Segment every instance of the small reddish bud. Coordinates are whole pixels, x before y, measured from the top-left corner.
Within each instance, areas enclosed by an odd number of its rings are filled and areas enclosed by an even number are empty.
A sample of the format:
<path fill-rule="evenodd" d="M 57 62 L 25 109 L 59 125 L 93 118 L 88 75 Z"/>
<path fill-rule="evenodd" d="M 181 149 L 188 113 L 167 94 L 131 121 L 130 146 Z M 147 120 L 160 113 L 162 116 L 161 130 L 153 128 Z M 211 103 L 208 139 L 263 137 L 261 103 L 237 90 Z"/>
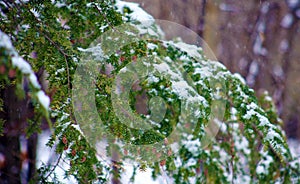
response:
<path fill-rule="evenodd" d="M 64 150 L 67 150 L 68 148 L 67 144 L 64 148 Z"/>
<path fill-rule="evenodd" d="M 125 57 L 123 56 L 120 57 L 121 62 L 123 62 L 125 59 Z"/>
<path fill-rule="evenodd" d="M 124 155 L 127 156 L 128 154 L 128 150 L 126 149 L 124 149 Z"/>
<path fill-rule="evenodd" d="M 86 157 L 84 155 L 81 161 L 81 162 L 85 162 L 86 161 Z"/>
<path fill-rule="evenodd" d="M 132 55 L 132 60 L 135 61 L 136 61 L 137 57 L 135 54 L 133 57 Z"/>
<path fill-rule="evenodd" d="M 16 71 L 12 69 L 8 71 L 10 72 L 8 74 L 10 78 L 14 78 L 16 75 Z"/>
<path fill-rule="evenodd" d="M 1 65 L 0 68 L 0 74 L 4 74 L 6 72 L 6 68 L 5 65 Z"/>
<path fill-rule="evenodd" d="M 73 157 L 76 155 L 76 150 L 74 148 L 71 153 Z"/>
<path fill-rule="evenodd" d="M 68 142 L 66 137 L 64 136 L 62 139 L 63 144 L 67 144 Z"/>
<path fill-rule="evenodd" d="M 160 162 L 160 166 L 164 166 L 166 164 L 166 160 L 161 160 Z"/>

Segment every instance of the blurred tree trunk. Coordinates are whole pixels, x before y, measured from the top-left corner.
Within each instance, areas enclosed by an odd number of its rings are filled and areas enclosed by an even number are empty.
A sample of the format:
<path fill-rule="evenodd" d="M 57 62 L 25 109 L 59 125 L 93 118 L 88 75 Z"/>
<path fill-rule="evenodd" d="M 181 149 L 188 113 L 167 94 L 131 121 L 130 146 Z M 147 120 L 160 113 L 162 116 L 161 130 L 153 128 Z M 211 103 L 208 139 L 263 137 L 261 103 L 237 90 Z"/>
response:
<path fill-rule="evenodd" d="M 5 164 L 2 169 L 1 167 L 0 174 L 0 183 L 3 184 L 16 184 L 21 183 L 21 180 L 20 175 L 22 163 L 21 164 L 20 153 L 20 148 L 19 137 L 17 136 L 1 136 L 0 139 L 1 144 L 0 147 L 0 151 L 4 156 L 5 160 Z"/>
<path fill-rule="evenodd" d="M 34 177 L 36 170 L 35 166 L 37 138 L 36 134 L 32 135 L 27 141 L 27 153 L 21 153 L 21 146 L 20 140 L 20 136 L 25 134 L 25 129 L 27 124 L 27 118 L 33 118 L 33 108 L 30 102 L 28 96 L 21 100 L 16 94 L 16 89 L 14 85 L 5 85 L 1 90 L 1 99 L 3 99 L 3 112 L 0 113 L 0 118 L 5 121 L 4 126 L 4 134 L 0 138 L 0 152 L 4 157 L 4 165 L 0 169 L 0 183 L 6 184 L 14 184 L 28 182 Z M 29 163 L 26 176 L 21 177 L 23 161 L 28 159 Z"/>
<path fill-rule="evenodd" d="M 20 142 L 19 137 L 21 132 L 24 127 L 24 122 L 20 121 L 20 118 L 26 114 L 27 109 L 23 109 L 21 105 L 27 102 L 18 98 L 15 93 L 15 87 L 11 85 L 7 85 L 2 91 L 1 99 L 3 99 L 4 103 L 4 111 L 1 115 L 1 119 L 5 120 L 4 127 L 4 135 L 0 137 L 1 142 L 0 151 L 4 156 L 5 161 L 4 166 L 1 170 L 0 183 L 14 184 L 21 183 L 21 179 L 20 175 L 22 168 L 21 154 L 20 147 Z"/>

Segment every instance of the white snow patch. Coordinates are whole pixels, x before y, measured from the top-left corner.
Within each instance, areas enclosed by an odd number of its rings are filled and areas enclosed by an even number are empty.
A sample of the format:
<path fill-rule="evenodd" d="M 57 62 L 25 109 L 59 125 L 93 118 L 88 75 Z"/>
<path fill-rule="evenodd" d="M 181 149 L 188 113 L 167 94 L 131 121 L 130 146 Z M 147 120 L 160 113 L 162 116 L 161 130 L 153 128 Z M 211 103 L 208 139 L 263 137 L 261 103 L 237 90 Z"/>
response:
<path fill-rule="evenodd" d="M 234 73 L 233 76 L 238 79 L 238 80 L 244 84 L 246 84 L 246 82 L 244 78 L 238 73 Z"/>
<path fill-rule="evenodd" d="M 191 151 L 191 153 L 196 155 L 200 150 L 201 143 L 198 139 L 192 140 L 192 136 L 189 136 L 188 135 L 187 140 L 183 140 L 182 143 L 183 146 L 187 148 L 190 153 Z"/>
<path fill-rule="evenodd" d="M 25 74 L 28 74 L 32 73 L 31 66 L 22 58 L 18 56 L 13 56 L 12 59 L 12 64 L 17 67 L 17 68 L 21 70 L 21 72 Z"/>
<path fill-rule="evenodd" d="M 41 105 L 47 110 L 48 110 L 50 103 L 50 98 L 43 92 L 45 91 L 41 91 L 41 90 L 37 92 L 37 96 Z"/>
<path fill-rule="evenodd" d="M 146 13 L 143 9 L 139 7 L 139 4 L 130 2 L 120 1 L 122 0 L 117 0 L 115 5 L 118 9 L 119 12 L 123 13 L 123 9 L 127 7 L 128 8 L 133 11 L 133 12 L 129 14 L 131 18 L 131 19 L 136 20 L 142 22 L 146 20 L 153 20 L 154 22 L 154 19 L 150 14 Z M 150 23 L 149 27 L 151 25 Z"/>
<path fill-rule="evenodd" d="M 153 75 L 149 75 L 148 80 L 149 83 L 155 83 L 159 82 L 159 78 Z"/>
<path fill-rule="evenodd" d="M 207 78 L 213 76 L 213 74 L 211 70 L 212 69 L 206 66 L 204 66 L 200 68 L 195 68 L 193 75 L 194 74 L 199 74 L 202 76 L 200 77 Z"/>
<path fill-rule="evenodd" d="M 78 131 L 79 131 L 82 136 L 84 136 L 84 134 L 81 129 L 79 125 L 72 124 L 71 126 L 73 127 Z"/>
<path fill-rule="evenodd" d="M 203 59 L 203 58 L 201 54 L 202 48 L 195 45 L 188 44 L 181 42 L 165 41 L 165 44 L 169 44 L 168 43 L 173 45 L 182 51 L 188 53 L 189 55 L 190 56 L 195 58 L 196 59 Z"/>
<path fill-rule="evenodd" d="M 39 18 L 40 16 L 38 12 L 34 9 L 30 9 L 30 10 L 34 15 L 36 18 Z"/>
<path fill-rule="evenodd" d="M 265 169 L 264 168 L 262 165 L 260 165 L 256 168 L 256 172 L 258 175 L 263 174 Z"/>
<path fill-rule="evenodd" d="M 158 47 L 158 46 L 152 43 L 148 43 L 147 46 L 148 49 L 153 50 Z"/>
<path fill-rule="evenodd" d="M 29 81 L 30 80 L 32 85 L 36 88 L 39 89 L 41 87 L 39 83 L 38 82 L 36 75 L 34 73 L 30 73 L 29 77 Z"/>

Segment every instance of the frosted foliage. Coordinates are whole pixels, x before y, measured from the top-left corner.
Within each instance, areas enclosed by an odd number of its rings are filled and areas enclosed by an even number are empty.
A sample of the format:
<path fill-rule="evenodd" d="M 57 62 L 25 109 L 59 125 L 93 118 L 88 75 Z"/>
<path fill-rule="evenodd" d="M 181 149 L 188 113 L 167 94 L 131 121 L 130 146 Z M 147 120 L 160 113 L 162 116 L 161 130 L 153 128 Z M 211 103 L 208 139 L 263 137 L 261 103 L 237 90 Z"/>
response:
<path fill-rule="evenodd" d="M 38 90 L 35 94 L 37 99 L 44 109 L 48 110 L 50 104 L 50 100 L 48 96 L 41 90 L 41 86 L 39 84 L 36 76 L 29 63 L 25 61 L 22 57 L 19 56 L 13 47 L 11 42 L 9 38 L 6 34 L 1 31 L 0 32 L 0 47 L 2 47 L 6 48 L 8 52 L 11 57 L 12 65 L 18 69 L 19 70 L 20 70 L 23 75 L 28 77 L 31 85 Z"/>

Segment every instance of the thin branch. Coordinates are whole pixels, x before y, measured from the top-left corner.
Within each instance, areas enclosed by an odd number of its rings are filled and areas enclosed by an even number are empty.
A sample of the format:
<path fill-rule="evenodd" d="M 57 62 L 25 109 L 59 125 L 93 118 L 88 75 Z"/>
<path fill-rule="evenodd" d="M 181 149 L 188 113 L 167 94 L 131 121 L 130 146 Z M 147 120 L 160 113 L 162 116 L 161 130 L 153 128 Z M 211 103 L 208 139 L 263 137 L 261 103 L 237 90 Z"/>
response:
<path fill-rule="evenodd" d="M 45 32 L 41 30 L 35 25 L 34 24 L 35 29 L 45 37 L 51 44 L 57 48 L 60 53 L 64 56 L 65 64 L 66 62 L 67 76 L 69 90 L 68 91 L 70 97 L 70 91 L 71 87 L 70 78 L 69 67 L 67 59 L 67 57 L 69 57 L 71 56 L 67 54 L 64 50 L 60 48 L 60 46 L 51 39 Z M 44 24 L 38 19 L 36 17 L 31 11 L 27 9 L 27 10 L 41 26 L 42 25 Z M 24 1 L 20 0 L 20 1 L 23 6 L 27 6 L 22 2 Z M 19 9 L 17 5 L 15 6 Z M 48 27 L 50 26 L 45 25 Z"/>
<path fill-rule="evenodd" d="M 56 163 L 53 167 L 45 178 L 46 182 L 47 180 L 47 179 L 54 171 L 58 165 L 62 157 L 62 152 L 59 156 L 59 157 Z"/>
<path fill-rule="evenodd" d="M 95 3 L 94 6 L 99 13 L 103 16 L 105 20 L 112 29 L 115 30 L 114 27 L 108 19 L 105 13 L 100 9 L 98 7 Z"/>

